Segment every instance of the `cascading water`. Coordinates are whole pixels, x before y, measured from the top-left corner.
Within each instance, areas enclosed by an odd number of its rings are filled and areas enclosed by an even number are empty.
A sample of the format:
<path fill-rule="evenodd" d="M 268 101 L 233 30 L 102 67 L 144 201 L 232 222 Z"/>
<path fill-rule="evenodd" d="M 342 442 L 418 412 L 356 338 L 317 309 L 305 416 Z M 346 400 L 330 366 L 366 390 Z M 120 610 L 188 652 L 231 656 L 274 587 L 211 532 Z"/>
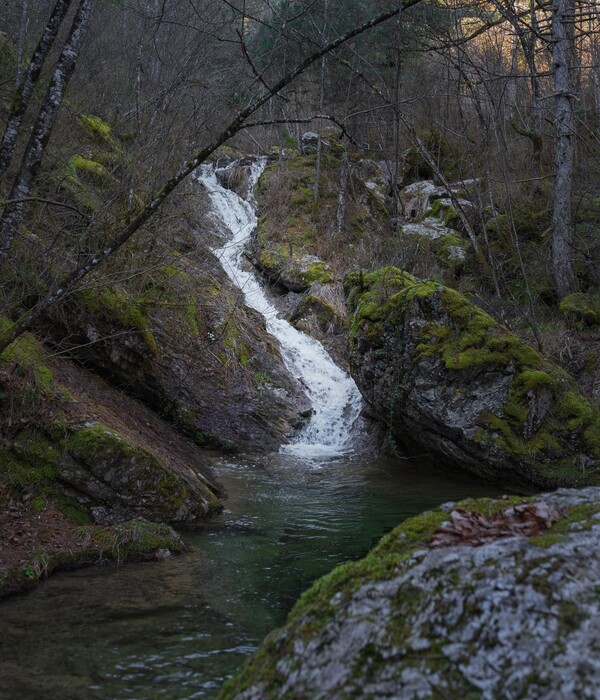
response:
<path fill-rule="evenodd" d="M 234 192 L 221 186 L 212 165 L 203 165 L 196 177 L 206 188 L 213 206 L 213 214 L 231 233 L 231 238 L 223 247 L 213 250 L 232 282 L 242 290 L 246 304 L 257 311 L 265 318 L 267 330 L 278 340 L 286 367 L 303 385 L 312 404 L 313 414 L 309 422 L 296 442 L 282 447 L 282 451 L 302 457 L 313 458 L 338 455 L 351 450 L 352 429 L 360 412 L 362 399 L 354 381 L 335 364 L 319 342 L 294 328 L 286 321 L 278 317 L 278 311 L 267 298 L 256 277 L 243 268 L 243 250 L 257 225 L 256 206 L 252 195 L 253 189 L 266 166 L 266 158 L 259 158 L 252 164 L 246 201 Z"/>

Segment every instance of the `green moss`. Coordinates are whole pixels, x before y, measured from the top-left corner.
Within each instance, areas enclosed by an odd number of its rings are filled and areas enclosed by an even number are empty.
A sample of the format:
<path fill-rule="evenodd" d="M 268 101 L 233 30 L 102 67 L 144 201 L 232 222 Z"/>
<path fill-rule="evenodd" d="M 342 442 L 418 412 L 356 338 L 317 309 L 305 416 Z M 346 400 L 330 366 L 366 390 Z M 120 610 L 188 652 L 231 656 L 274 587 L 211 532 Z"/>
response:
<path fill-rule="evenodd" d="M 132 299 L 123 291 L 108 286 L 100 290 L 85 289 L 78 292 L 78 298 L 85 309 L 109 321 L 115 322 L 138 331 L 151 353 L 155 354 L 159 351 L 156 341 L 148 325 L 147 310 L 143 300 Z"/>
<path fill-rule="evenodd" d="M 476 440 L 480 443 L 491 442 L 515 458 L 527 460 L 532 465 L 528 477 L 546 486 L 600 482 L 600 413 L 580 391 L 573 379 L 513 334 L 500 326 L 487 314 L 472 304 L 460 293 L 429 280 L 421 281 L 393 267 L 368 274 L 354 273 L 345 280 L 348 303 L 353 312 L 350 337 L 351 345 L 359 338 L 373 347 L 376 356 L 390 346 L 390 338 L 396 338 L 397 349 L 402 345 L 404 316 L 410 305 L 421 305 L 420 316 L 436 319 L 415 331 L 420 339 L 412 358 L 417 362 L 426 357 L 438 357 L 448 372 L 468 372 L 484 366 L 504 368 L 512 375 L 502 410 L 496 414 L 481 413 Z M 579 455 L 586 455 L 597 462 L 584 473 L 577 466 Z M 386 361 L 395 362 L 391 356 Z"/>
<path fill-rule="evenodd" d="M 40 344 L 31 333 L 25 333 L 17 338 L 0 356 L 0 363 L 5 364 L 19 363 L 28 366 L 34 366 L 42 362 L 42 353 Z M 10 323 L 5 321 L 4 325 L 6 329 L 10 328 Z"/>
<path fill-rule="evenodd" d="M 312 284 L 316 282 L 323 284 L 331 283 L 333 280 L 333 275 L 331 269 L 323 262 L 318 262 L 309 266 L 303 276 L 307 284 Z"/>
<path fill-rule="evenodd" d="M 588 326 L 600 325 L 600 296 L 581 293 L 574 293 L 564 298 L 560 304 L 560 311 L 568 317 L 575 325 Z"/>
<path fill-rule="evenodd" d="M 145 457 L 149 454 L 134 446 L 131 442 L 115 431 L 101 424 L 96 424 L 77 430 L 66 442 L 66 449 L 76 458 L 92 464 L 99 460 L 112 460 L 118 458 L 126 458 Z"/>
<path fill-rule="evenodd" d="M 112 132 L 112 128 L 97 115 L 92 115 L 80 114 L 77 118 L 78 125 L 90 136 L 95 139 L 109 144 L 112 146 L 116 146 L 116 141 L 113 136 Z"/>
<path fill-rule="evenodd" d="M 7 365 L 14 365 L 13 371 L 20 376 L 27 376 L 30 382 L 28 388 L 33 392 L 42 392 L 50 395 L 54 389 L 54 376 L 51 369 L 44 362 L 44 355 L 42 346 L 36 338 L 30 333 L 25 333 L 15 340 L 0 356 L 0 366 Z M 11 323 L 4 318 L 0 331 L 10 329 Z"/>
<path fill-rule="evenodd" d="M 545 548 L 550 547 L 565 540 L 565 536 L 558 534 L 545 534 L 530 538 L 530 543 L 538 547 Z"/>
<path fill-rule="evenodd" d="M 32 488 L 39 492 L 45 489 L 55 474 L 53 466 L 44 462 L 38 463 L 32 463 L 27 460 L 26 455 L 20 456 L 14 452 L 7 449 L 0 449 L 0 480 L 7 486 L 12 493 L 21 494 L 26 490 Z"/>
<path fill-rule="evenodd" d="M 73 177 L 78 178 L 82 177 L 100 185 L 113 178 L 105 166 L 97 162 L 86 158 L 80 155 L 73 155 L 68 162 L 68 173 Z"/>
<path fill-rule="evenodd" d="M 422 221 L 428 218 L 434 218 L 439 220 L 446 226 L 453 228 L 460 224 L 460 219 L 453 205 L 446 200 L 440 198 L 435 200 L 430 208 L 422 216 L 421 221 Z"/>

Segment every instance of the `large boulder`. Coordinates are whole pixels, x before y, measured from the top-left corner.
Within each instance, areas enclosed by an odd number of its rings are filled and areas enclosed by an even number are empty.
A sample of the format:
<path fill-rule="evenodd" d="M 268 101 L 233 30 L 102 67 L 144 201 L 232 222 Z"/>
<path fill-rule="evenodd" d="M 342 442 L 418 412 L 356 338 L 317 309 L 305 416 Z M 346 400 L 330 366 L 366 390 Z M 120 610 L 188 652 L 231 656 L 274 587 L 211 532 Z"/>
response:
<path fill-rule="evenodd" d="M 513 487 L 526 484 L 553 486 L 600 482 L 600 413 L 580 391 L 573 378 L 467 300 L 463 295 L 432 280 L 421 281 L 396 268 L 386 268 L 369 274 L 353 273 L 346 279 L 346 292 L 351 313 L 350 358 L 352 373 L 373 414 L 389 427 L 390 441 L 429 456 L 433 462 L 464 469 Z"/>
<path fill-rule="evenodd" d="M 267 700 L 292 697 L 296 700 L 392 698 L 407 700 L 426 698 L 545 698 L 552 700 L 596 697 L 600 681 L 600 607 L 597 590 L 600 568 L 600 488 L 566 490 L 529 499 L 484 499 L 448 505 L 403 523 L 381 541 L 365 559 L 335 569 L 303 595 L 291 613 L 285 627 L 271 634 L 241 673 L 224 687 L 221 700 Z"/>
<path fill-rule="evenodd" d="M 11 496 L 20 497 L 25 494 L 41 503 L 53 503 L 56 509 L 68 517 L 86 523 L 113 524 L 136 518 L 168 523 L 197 522 L 220 510 L 219 487 L 215 485 L 208 461 L 194 445 L 140 403 L 104 384 L 65 358 L 45 359 L 44 349 L 32 335 L 25 334 L 0 356 L 0 426 L 3 438 L 0 444 L 0 491 L 4 487 Z"/>

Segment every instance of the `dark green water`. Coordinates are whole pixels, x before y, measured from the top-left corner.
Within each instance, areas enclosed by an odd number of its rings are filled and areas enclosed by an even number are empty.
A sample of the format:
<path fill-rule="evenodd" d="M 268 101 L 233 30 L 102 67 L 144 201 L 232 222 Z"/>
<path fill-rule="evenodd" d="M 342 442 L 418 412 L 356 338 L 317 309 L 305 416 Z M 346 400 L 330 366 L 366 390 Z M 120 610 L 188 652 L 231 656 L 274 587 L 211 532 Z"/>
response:
<path fill-rule="evenodd" d="M 235 672 L 270 630 L 281 624 L 299 594 L 315 579 L 340 563 L 363 556 L 385 532 L 407 517 L 445 502 L 470 496 L 493 495 L 494 488 L 429 473 L 427 467 L 413 462 L 372 460 L 364 456 L 332 459 L 317 466 L 279 455 L 255 461 L 220 461 L 215 470 L 229 493 L 226 512 L 200 531 L 184 533 L 193 546 L 191 553 L 162 562 L 129 565 L 117 568 L 108 566 L 55 575 L 32 593 L 8 599 L 0 605 L 0 697 L 14 699 L 181 699 L 214 697 L 223 680 Z"/>

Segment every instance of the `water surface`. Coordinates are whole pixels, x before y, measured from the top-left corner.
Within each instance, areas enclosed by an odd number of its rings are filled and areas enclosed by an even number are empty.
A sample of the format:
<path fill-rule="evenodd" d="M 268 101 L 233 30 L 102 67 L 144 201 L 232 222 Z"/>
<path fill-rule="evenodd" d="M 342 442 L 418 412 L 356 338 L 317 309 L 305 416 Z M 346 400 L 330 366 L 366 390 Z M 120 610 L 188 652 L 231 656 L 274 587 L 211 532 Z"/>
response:
<path fill-rule="evenodd" d="M 428 465 L 407 461 L 374 460 L 365 456 L 343 457 L 313 464 L 283 454 L 257 459 L 220 460 L 215 469 L 228 491 L 227 510 L 200 530 L 183 533 L 194 549 L 188 554 L 162 562 L 99 567 L 55 575 L 33 592 L 7 599 L 0 606 L 0 698 L 45 698 L 78 699 L 214 698 L 223 680 L 236 671 L 270 630 L 281 624 L 299 594 L 315 579 L 341 563 L 364 555 L 383 534 L 405 518 L 444 502 L 469 496 L 492 495 L 493 488 L 430 473 Z"/>

